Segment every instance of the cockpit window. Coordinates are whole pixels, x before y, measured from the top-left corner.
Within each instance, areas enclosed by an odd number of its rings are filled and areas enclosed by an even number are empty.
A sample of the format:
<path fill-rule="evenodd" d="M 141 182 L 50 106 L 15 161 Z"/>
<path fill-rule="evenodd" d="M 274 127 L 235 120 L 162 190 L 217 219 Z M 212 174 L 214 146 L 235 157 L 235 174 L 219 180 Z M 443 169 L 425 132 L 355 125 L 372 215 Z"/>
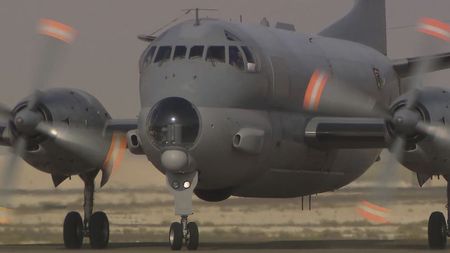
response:
<path fill-rule="evenodd" d="M 148 52 L 147 53 L 144 59 L 144 66 L 146 66 L 151 63 L 153 57 L 156 50 L 156 46 L 152 46 Z"/>
<path fill-rule="evenodd" d="M 193 46 L 190 51 L 189 58 L 190 59 L 199 59 L 203 58 L 203 56 L 204 46 Z"/>
<path fill-rule="evenodd" d="M 211 62 L 213 63 L 218 62 L 225 63 L 225 47 L 223 46 L 209 46 L 207 52 L 206 60 Z"/>
<path fill-rule="evenodd" d="M 243 55 L 239 48 L 236 46 L 230 46 L 229 49 L 229 64 L 243 71 L 245 69 L 244 64 L 244 60 Z"/>
<path fill-rule="evenodd" d="M 161 46 L 160 48 L 159 46 L 158 52 L 155 58 L 154 63 L 162 63 L 170 59 L 171 54 L 172 50 L 172 47 L 168 46 Z"/>
<path fill-rule="evenodd" d="M 249 48 L 245 46 L 242 46 L 242 48 L 247 59 L 247 71 L 252 72 L 256 72 L 256 62 L 255 58 Z"/>
<path fill-rule="evenodd" d="M 184 46 L 176 46 L 175 49 L 173 58 L 174 60 L 178 60 L 185 59 L 186 58 L 187 48 Z"/>

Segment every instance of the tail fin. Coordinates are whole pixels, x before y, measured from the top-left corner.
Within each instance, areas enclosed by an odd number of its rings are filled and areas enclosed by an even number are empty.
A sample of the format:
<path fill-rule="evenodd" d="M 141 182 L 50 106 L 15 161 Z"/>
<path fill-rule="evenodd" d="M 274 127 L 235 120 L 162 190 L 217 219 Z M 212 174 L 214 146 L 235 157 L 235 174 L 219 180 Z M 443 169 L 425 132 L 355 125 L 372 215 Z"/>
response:
<path fill-rule="evenodd" d="M 385 0 L 356 0 L 355 4 L 352 10 L 345 16 L 319 33 L 320 36 L 330 37 L 357 42 L 366 45 L 375 49 L 386 55 L 387 53 L 386 30 L 386 13 Z"/>

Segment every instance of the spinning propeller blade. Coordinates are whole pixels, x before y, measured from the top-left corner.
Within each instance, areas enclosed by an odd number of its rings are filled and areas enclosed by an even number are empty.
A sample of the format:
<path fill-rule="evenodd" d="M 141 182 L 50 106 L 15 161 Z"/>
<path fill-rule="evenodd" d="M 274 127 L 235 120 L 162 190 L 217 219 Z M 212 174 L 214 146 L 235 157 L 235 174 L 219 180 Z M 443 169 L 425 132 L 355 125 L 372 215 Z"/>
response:
<path fill-rule="evenodd" d="M 61 59 L 61 57 L 65 50 L 65 45 L 73 41 L 75 37 L 76 33 L 74 29 L 68 26 L 56 21 L 48 19 L 43 19 L 39 21 L 38 29 L 38 33 L 42 35 L 44 46 L 39 59 L 31 85 L 34 91 L 25 108 L 21 110 L 21 115 L 29 116 L 20 119 L 16 118 L 8 107 L 0 104 L 0 120 L 8 121 L 11 120 L 11 124 L 23 123 L 22 128 L 27 131 L 20 133 L 12 139 L 12 147 L 10 156 L 2 171 L 1 184 L 0 186 L 3 190 L 0 196 L 0 205 L 7 205 L 9 200 L 11 191 L 15 183 L 15 179 L 17 176 L 19 167 L 17 166 L 19 158 L 23 156 L 26 151 L 27 145 L 27 140 L 29 132 L 34 131 L 33 127 L 37 126 L 35 119 L 40 118 L 35 111 L 41 95 L 40 89 L 45 86 L 50 78 Z"/>
<path fill-rule="evenodd" d="M 392 179 L 399 180 L 397 171 L 393 169 L 398 163 L 402 161 L 402 156 L 406 149 L 406 136 L 412 132 L 420 133 L 434 139 L 435 143 L 441 143 L 443 147 L 449 147 L 450 141 L 450 135 L 448 129 L 441 125 L 432 125 L 420 119 L 408 122 L 408 118 L 412 116 L 416 111 L 417 104 L 423 84 L 424 75 L 430 71 L 436 63 L 432 58 L 424 57 L 415 67 L 413 75 L 412 85 L 406 100 L 406 104 L 403 110 L 401 107 L 398 112 L 394 112 L 391 122 L 397 130 L 395 140 L 390 149 L 391 154 L 384 167 L 381 168 L 380 175 L 378 182 L 379 187 L 377 192 L 373 196 L 373 202 L 383 206 L 389 206 L 389 201 L 395 201 L 395 187 L 387 187 L 388 182 L 392 182 Z M 446 42 L 450 42 L 450 25 L 444 23 L 438 20 L 429 18 L 422 18 L 418 25 L 418 31 L 424 34 L 437 38 Z M 428 44 L 425 39 L 421 44 L 424 49 Z M 411 125 L 410 122 L 416 122 Z"/>

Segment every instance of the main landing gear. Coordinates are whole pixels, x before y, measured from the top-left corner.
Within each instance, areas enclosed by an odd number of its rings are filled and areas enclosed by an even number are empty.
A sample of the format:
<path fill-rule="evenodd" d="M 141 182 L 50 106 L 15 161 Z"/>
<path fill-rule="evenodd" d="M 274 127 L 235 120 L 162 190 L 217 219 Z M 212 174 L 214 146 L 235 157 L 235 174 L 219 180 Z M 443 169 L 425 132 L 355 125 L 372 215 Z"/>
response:
<path fill-rule="evenodd" d="M 85 184 L 84 193 L 84 221 L 78 212 L 71 211 L 67 214 L 64 221 L 63 236 L 65 247 L 69 249 L 78 249 L 82 247 L 84 237 L 89 237 L 91 247 L 97 249 L 102 249 L 107 247 L 109 240 L 109 222 L 107 216 L 104 212 L 97 212 L 93 213 L 94 192 L 95 188 L 94 182 L 95 176 L 99 173 L 97 172 L 80 176 Z"/>
<path fill-rule="evenodd" d="M 168 172 L 166 173 L 167 181 L 167 185 L 175 200 L 175 213 L 181 217 L 181 221 L 172 223 L 170 227 L 169 236 L 169 242 L 172 250 L 181 250 L 183 243 L 188 250 L 197 250 L 199 243 L 199 232 L 197 224 L 193 222 L 188 222 L 188 216 L 192 214 L 192 201 L 193 191 L 197 184 L 198 180 L 198 173 L 197 171 L 187 174 L 177 174 Z"/>
<path fill-rule="evenodd" d="M 428 223 L 428 241 L 430 249 L 445 249 L 447 244 L 447 239 L 450 235 L 449 231 L 450 223 L 446 219 L 442 212 L 433 212 L 430 216 Z M 450 217 L 450 211 L 449 207 L 450 199 L 450 185 L 449 181 L 450 177 L 445 176 L 447 183 L 447 217 Z"/>

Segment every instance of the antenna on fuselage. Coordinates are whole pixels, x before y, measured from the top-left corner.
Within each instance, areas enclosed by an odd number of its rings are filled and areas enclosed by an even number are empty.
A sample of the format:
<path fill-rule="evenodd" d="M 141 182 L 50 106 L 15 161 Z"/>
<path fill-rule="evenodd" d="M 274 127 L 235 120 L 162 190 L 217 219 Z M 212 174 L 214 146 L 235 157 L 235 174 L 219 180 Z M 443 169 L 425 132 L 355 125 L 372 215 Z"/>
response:
<path fill-rule="evenodd" d="M 194 8 L 190 9 L 183 9 L 182 11 L 186 13 L 187 14 L 193 11 L 195 11 L 195 21 L 194 25 L 197 26 L 201 25 L 200 24 L 199 12 L 202 11 L 220 11 L 217 9 L 213 9 L 197 8 Z"/>

